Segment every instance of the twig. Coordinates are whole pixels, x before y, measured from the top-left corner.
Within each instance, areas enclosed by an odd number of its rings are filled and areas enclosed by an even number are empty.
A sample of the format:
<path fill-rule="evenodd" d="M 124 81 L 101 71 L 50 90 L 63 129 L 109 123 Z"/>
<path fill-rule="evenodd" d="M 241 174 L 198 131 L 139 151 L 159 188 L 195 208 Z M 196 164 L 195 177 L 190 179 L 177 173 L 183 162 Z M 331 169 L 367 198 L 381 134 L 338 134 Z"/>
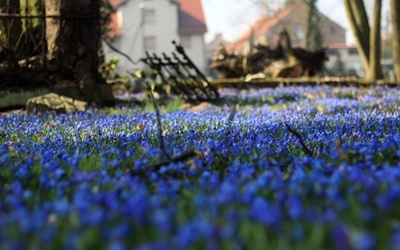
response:
<path fill-rule="evenodd" d="M 164 154 L 168 159 L 169 160 L 171 160 L 171 156 L 166 152 L 164 141 L 162 133 L 163 133 L 162 128 L 161 117 L 158 106 L 155 100 L 153 92 L 149 84 L 145 81 L 140 78 L 147 86 L 149 88 L 149 92 L 155 109 L 157 125 L 158 136 L 160 147 L 160 148 Z"/>
<path fill-rule="evenodd" d="M 242 79 L 239 83 L 236 89 L 236 92 L 231 104 L 231 111 L 227 119 L 227 131 L 225 139 L 221 146 L 225 145 L 228 141 L 229 138 L 233 133 L 232 125 L 234 120 L 237 113 L 237 108 L 239 101 L 239 96 L 240 92 L 243 88 L 244 82 L 245 82 L 245 78 L 242 78 Z"/>
<path fill-rule="evenodd" d="M 180 155 L 169 159 L 164 161 L 158 162 L 154 164 L 144 167 L 144 169 L 138 171 L 132 170 L 130 172 L 131 174 L 135 174 L 140 173 L 144 171 L 151 170 L 158 170 L 163 166 L 168 165 L 172 163 L 175 163 L 186 160 L 197 155 L 197 152 L 193 150 L 189 151 L 188 151 Z"/>
<path fill-rule="evenodd" d="M 146 81 L 142 78 L 136 75 L 134 76 L 138 78 L 138 79 L 146 85 L 149 91 L 151 99 L 152 99 L 153 105 L 155 109 L 157 125 L 159 143 L 162 151 L 168 159 L 169 161 L 172 157 L 166 152 L 165 147 L 165 146 L 162 134 L 162 129 L 161 116 L 158 107 L 157 103 L 156 103 L 152 89 L 148 82 Z M 140 60 L 136 62 L 132 60 L 132 58 L 128 55 L 119 50 L 112 45 L 107 39 L 103 38 L 104 42 L 113 50 L 117 53 L 123 56 L 130 62 L 135 65 L 140 62 Z"/>
<path fill-rule="evenodd" d="M 289 132 L 290 132 L 296 136 L 299 140 L 305 152 L 308 153 L 309 156 L 313 156 L 313 154 L 310 149 L 306 146 L 300 134 L 291 127 L 290 126 L 289 124 L 285 123 L 285 125 Z"/>
<path fill-rule="evenodd" d="M 112 79 L 106 80 L 107 84 L 123 83 L 125 84 L 129 82 L 129 80 L 125 78 L 115 78 L 117 79 Z"/>
<path fill-rule="evenodd" d="M 103 40 L 106 44 L 108 46 L 114 51 L 123 56 L 129 61 L 133 64 L 136 65 L 142 60 L 134 61 L 133 60 L 130 56 L 116 48 L 117 47 L 113 46 L 111 42 L 105 38 L 103 38 Z"/>
<path fill-rule="evenodd" d="M 184 153 L 175 157 L 171 158 L 168 160 L 162 161 L 158 163 L 148 166 L 148 168 L 157 169 L 161 168 L 163 166 L 167 165 L 171 163 L 175 163 L 186 160 L 187 159 L 196 156 L 196 151 L 192 150 L 190 151 L 184 152 Z"/>

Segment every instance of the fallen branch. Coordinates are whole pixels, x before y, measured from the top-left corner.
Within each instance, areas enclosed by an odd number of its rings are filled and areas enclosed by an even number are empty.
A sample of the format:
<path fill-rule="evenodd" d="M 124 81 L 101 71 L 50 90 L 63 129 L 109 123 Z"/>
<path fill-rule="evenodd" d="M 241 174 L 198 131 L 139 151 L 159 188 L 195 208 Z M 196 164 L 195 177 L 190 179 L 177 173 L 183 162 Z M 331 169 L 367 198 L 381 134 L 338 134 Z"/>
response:
<path fill-rule="evenodd" d="M 164 154 L 168 159 L 168 160 L 172 160 L 171 159 L 170 155 L 166 152 L 163 136 L 161 117 L 159 109 L 157 104 L 152 90 L 150 86 L 147 82 L 143 80 L 149 89 L 149 92 L 155 109 L 157 125 L 158 138 L 159 140 L 160 148 Z"/>
<path fill-rule="evenodd" d="M 159 169 L 163 166 L 168 165 L 171 163 L 175 163 L 186 160 L 187 159 L 193 157 L 197 155 L 196 151 L 192 150 L 193 151 L 188 151 L 183 153 L 183 154 L 177 156 L 161 162 L 159 162 L 155 164 L 149 166 L 146 168 L 157 169 L 157 170 Z"/>
<path fill-rule="evenodd" d="M 290 132 L 296 136 L 299 140 L 305 152 L 308 153 L 309 156 L 313 156 L 313 154 L 310 149 L 306 146 L 300 134 L 291 127 L 290 126 L 289 124 L 285 123 L 286 127 L 288 130 Z"/>
<path fill-rule="evenodd" d="M 144 171 L 151 170 L 158 170 L 163 166 L 170 165 L 168 164 L 184 161 L 197 155 L 198 155 L 198 152 L 193 150 L 185 152 L 184 153 L 175 157 L 170 158 L 170 159 L 146 166 L 140 170 L 139 171 L 131 170 L 130 173 L 133 174 L 143 173 Z"/>
<path fill-rule="evenodd" d="M 126 58 L 126 59 L 134 65 L 137 65 L 140 61 L 141 60 L 135 61 L 130 57 L 130 56 L 118 49 L 114 46 L 113 46 L 111 42 L 105 38 L 103 38 L 103 40 L 108 47 L 109 45 L 109 49 L 110 48 L 115 52 Z"/>

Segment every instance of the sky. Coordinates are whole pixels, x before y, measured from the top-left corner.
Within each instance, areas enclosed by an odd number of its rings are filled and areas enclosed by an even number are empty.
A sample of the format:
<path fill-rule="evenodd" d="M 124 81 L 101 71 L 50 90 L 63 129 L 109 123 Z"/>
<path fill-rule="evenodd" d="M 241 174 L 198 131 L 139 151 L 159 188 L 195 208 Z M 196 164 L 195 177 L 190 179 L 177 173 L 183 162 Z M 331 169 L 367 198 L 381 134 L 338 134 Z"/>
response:
<path fill-rule="evenodd" d="M 202 0 L 203 8 L 206 19 L 208 31 L 206 35 L 206 41 L 210 41 L 216 33 L 221 33 L 225 39 L 230 42 L 234 41 L 237 38 L 253 23 L 262 12 L 258 9 L 251 5 L 249 0 Z M 343 0 L 319 0 L 317 3 L 319 11 L 343 27 L 346 31 L 346 44 L 354 44 L 354 39 L 351 33 L 343 4 Z"/>

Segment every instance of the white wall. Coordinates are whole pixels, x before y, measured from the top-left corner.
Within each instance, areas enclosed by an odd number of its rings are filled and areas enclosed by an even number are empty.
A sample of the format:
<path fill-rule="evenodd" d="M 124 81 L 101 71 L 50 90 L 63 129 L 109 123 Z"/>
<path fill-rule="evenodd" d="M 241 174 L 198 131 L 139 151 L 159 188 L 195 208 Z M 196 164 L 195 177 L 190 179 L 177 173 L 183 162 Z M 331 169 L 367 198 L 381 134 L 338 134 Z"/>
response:
<path fill-rule="evenodd" d="M 363 65 L 360 56 L 356 53 L 350 54 L 349 51 L 350 48 L 346 47 L 347 48 L 342 48 L 335 50 L 340 54 L 340 58 L 344 65 L 345 69 L 348 71 L 352 71 L 354 70 L 358 72 L 363 70 Z M 337 60 L 337 56 L 335 55 L 329 55 L 329 60 L 325 62 L 325 66 L 328 68 L 332 68 L 335 64 Z M 356 48 L 351 48 L 352 50 L 356 50 Z"/>
<path fill-rule="evenodd" d="M 206 48 L 204 36 L 201 34 L 202 35 L 197 34 L 193 34 L 192 36 L 191 34 L 191 45 L 189 48 L 185 48 L 185 52 L 198 68 L 199 70 L 203 72 L 207 72 L 208 67 L 206 57 Z"/>
<path fill-rule="evenodd" d="M 118 8 L 122 13 L 122 36 L 114 39 L 114 46 L 131 57 L 135 62 L 145 55 L 144 37 L 152 36 L 156 38 L 156 49 L 149 52 L 159 55 L 163 52 L 169 55 L 174 51 L 173 40 L 180 42 L 178 31 L 178 5 L 166 0 L 130 0 Z M 204 72 L 206 68 L 206 62 L 204 34 L 196 34 L 191 36 L 191 48 L 185 48 L 187 53 L 194 63 Z M 106 59 L 107 61 L 116 57 L 120 59 L 118 71 L 122 73 L 144 67 L 144 64 L 132 65 L 128 60 L 114 52 L 104 44 Z M 155 10 L 155 23 L 144 23 L 141 27 L 141 21 L 143 10 Z M 144 9 L 139 8 L 140 4 L 144 4 Z"/>
<path fill-rule="evenodd" d="M 172 40 L 177 40 L 178 14 L 178 6 L 169 1 L 161 0 L 146 1 L 140 0 L 131 0 L 120 6 L 118 10 L 122 15 L 122 36 L 120 37 L 114 38 L 114 46 L 131 57 L 135 62 L 145 55 L 144 37 L 153 36 L 156 38 L 156 49 L 148 52 L 152 52 L 158 53 L 171 51 L 173 47 L 171 43 Z M 105 50 L 106 60 L 109 60 L 116 57 L 120 59 L 119 70 L 121 73 L 143 67 L 143 65 L 134 65 L 128 62 L 128 60 L 114 52 L 106 45 L 104 45 Z M 141 21 L 144 10 L 155 10 L 155 23 L 145 23 L 141 26 Z M 145 8 L 139 8 L 142 3 Z"/>

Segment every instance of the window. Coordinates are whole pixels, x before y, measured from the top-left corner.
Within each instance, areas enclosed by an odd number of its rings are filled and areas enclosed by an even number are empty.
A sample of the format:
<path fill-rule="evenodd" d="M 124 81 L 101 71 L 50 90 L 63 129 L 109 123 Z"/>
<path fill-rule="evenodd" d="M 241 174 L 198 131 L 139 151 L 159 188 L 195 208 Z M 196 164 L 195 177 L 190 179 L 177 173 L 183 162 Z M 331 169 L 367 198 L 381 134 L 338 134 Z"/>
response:
<path fill-rule="evenodd" d="M 329 55 L 332 56 L 338 54 L 338 51 L 335 49 L 328 49 L 324 52 L 329 56 Z"/>
<path fill-rule="evenodd" d="M 143 20 L 145 24 L 154 24 L 156 22 L 156 18 L 155 11 L 151 9 L 146 9 L 144 10 L 143 11 Z"/>
<path fill-rule="evenodd" d="M 191 48 L 191 36 L 189 35 L 182 35 L 180 38 L 180 42 L 183 47 L 186 48 Z"/>
<path fill-rule="evenodd" d="M 146 51 L 151 50 L 155 50 L 156 48 L 156 38 L 153 36 L 146 36 L 148 37 L 144 37 L 144 48 Z"/>
<path fill-rule="evenodd" d="M 304 33 L 301 26 L 297 26 L 294 28 L 294 32 L 297 38 L 299 39 L 303 39 L 305 37 L 304 34 Z"/>
<path fill-rule="evenodd" d="M 117 17 L 118 23 L 120 28 L 122 28 L 123 24 L 123 14 L 121 10 L 117 10 Z"/>
<path fill-rule="evenodd" d="M 357 48 L 348 48 L 348 54 L 351 55 L 358 55 L 358 53 Z"/>

